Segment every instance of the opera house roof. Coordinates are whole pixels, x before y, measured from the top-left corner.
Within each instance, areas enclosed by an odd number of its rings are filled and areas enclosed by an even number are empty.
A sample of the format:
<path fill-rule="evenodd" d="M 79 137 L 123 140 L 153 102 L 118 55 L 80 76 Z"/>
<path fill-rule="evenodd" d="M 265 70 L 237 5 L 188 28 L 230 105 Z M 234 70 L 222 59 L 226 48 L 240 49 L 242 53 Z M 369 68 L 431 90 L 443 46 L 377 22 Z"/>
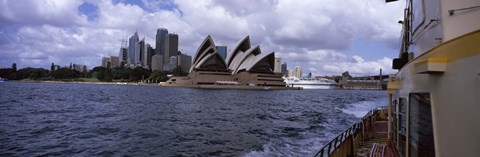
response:
<path fill-rule="evenodd" d="M 207 36 L 199 47 L 194 57 L 192 66 L 189 72 L 196 71 L 220 71 L 229 72 L 233 75 L 243 71 L 255 73 L 273 73 L 274 63 L 275 55 L 274 57 L 274 52 L 266 53 L 261 53 L 260 46 L 251 47 L 249 35 L 238 42 L 230 52 L 226 60 L 224 60 L 217 52 L 216 47 L 211 36 Z"/>

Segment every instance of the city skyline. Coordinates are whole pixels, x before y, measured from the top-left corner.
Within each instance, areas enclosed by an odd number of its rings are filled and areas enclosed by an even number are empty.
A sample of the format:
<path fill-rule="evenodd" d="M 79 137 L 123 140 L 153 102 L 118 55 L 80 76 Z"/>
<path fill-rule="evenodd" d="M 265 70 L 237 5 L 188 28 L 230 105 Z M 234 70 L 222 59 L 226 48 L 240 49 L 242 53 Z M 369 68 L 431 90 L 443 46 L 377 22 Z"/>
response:
<path fill-rule="evenodd" d="M 46 3 L 35 1 L 23 1 L 19 4 L 12 1 L 3 1 L 0 13 L 0 43 L 1 52 L 0 66 L 9 67 L 14 61 L 21 68 L 29 66 L 48 68 L 52 62 L 59 65 L 67 65 L 71 62 L 82 64 L 92 67 L 101 65 L 101 58 L 119 54 L 122 37 L 129 37 L 136 31 L 145 36 L 145 41 L 155 48 L 156 32 L 158 28 L 167 28 L 182 38 L 179 42 L 179 50 L 188 55 L 193 56 L 196 48 L 205 36 L 210 35 L 216 39 L 218 44 L 232 47 L 238 38 L 247 35 L 253 36 L 252 45 L 262 45 L 262 51 L 275 51 L 283 62 L 287 62 L 290 69 L 296 66 L 303 67 L 306 72 L 310 71 L 315 75 L 334 75 L 348 70 L 352 75 L 363 75 L 376 74 L 381 67 L 387 73 L 394 73 L 391 69 L 391 60 L 398 55 L 398 36 L 402 27 L 396 22 L 402 18 L 402 2 L 387 5 L 382 1 L 347 1 L 343 2 L 331 1 L 253 1 L 254 5 L 248 5 L 243 1 L 214 2 L 210 1 L 199 1 L 194 4 L 184 1 L 127 1 L 50 1 Z"/>

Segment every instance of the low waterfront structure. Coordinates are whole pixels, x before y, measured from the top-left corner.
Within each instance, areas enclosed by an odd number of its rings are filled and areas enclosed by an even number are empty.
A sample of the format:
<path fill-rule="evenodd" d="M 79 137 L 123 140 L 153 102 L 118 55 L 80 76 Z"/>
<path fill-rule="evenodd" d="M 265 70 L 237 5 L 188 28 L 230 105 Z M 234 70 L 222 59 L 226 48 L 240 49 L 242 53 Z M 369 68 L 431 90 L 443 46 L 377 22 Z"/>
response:
<path fill-rule="evenodd" d="M 260 46 L 251 47 L 249 35 L 238 42 L 233 48 L 226 59 L 225 61 L 218 52 L 218 51 L 211 36 L 207 36 L 199 47 L 195 54 L 194 58 L 187 77 L 173 77 L 163 84 L 165 86 L 183 86 L 204 88 L 227 89 L 225 88 L 246 89 L 299 89 L 297 88 L 286 87 L 286 85 L 282 78 L 274 73 L 275 57 L 274 52 L 266 53 L 261 53 Z"/>

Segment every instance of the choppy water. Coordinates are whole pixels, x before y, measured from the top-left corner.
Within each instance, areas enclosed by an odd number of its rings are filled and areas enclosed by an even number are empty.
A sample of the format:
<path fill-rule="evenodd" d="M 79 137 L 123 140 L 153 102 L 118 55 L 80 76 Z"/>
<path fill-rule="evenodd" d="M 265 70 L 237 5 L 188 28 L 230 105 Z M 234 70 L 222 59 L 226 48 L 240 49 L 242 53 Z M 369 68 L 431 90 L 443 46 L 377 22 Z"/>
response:
<path fill-rule="evenodd" d="M 323 144 L 355 122 L 369 110 L 377 106 L 384 106 L 387 102 L 387 95 L 385 91 L 329 90 L 271 91 L 227 90 L 210 90 L 183 88 L 138 86 L 66 84 L 32 83 L 6 82 L 0 84 L 0 156 L 37 156 L 42 155 L 59 156 L 312 156 Z"/>

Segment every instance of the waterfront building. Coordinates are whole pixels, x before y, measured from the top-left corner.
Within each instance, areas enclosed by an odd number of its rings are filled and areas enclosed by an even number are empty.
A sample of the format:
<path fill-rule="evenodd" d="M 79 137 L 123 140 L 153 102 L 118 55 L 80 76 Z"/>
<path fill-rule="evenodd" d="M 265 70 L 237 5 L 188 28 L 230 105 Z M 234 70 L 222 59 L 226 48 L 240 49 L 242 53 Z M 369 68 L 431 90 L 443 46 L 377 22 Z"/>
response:
<path fill-rule="evenodd" d="M 168 35 L 168 30 L 164 28 L 161 28 L 157 29 L 156 37 L 155 54 L 159 55 L 163 55 L 161 56 L 163 57 L 165 49 L 165 42 L 166 38 L 165 40 L 167 33 Z"/>
<path fill-rule="evenodd" d="M 177 56 L 178 50 L 178 41 L 179 39 L 177 34 L 167 34 L 165 37 L 165 42 L 164 59 L 164 64 L 169 64 L 170 57 L 175 56 Z"/>
<path fill-rule="evenodd" d="M 87 67 L 84 65 L 76 64 L 72 64 L 72 69 L 78 71 L 79 72 L 83 72 L 87 70 Z"/>
<path fill-rule="evenodd" d="M 163 70 L 163 59 L 162 55 L 156 54 L 152 56 L 152 60 L 151 63 L 152 61 L 151 69 L 154 70 Z"/>
<path fill-rule="evenodd" d="M 266 53 L 261 53 L 260 46 L 251 47 L 249 36 L 245 37 L 237 43 L 228 55 L 226 60 L 223 59 L 218 52 L 211 36 L 207 36 L 197 50 L 193 59 L 193 63 L 189 71 L 188 77 L 173 77 L 164 84 L 167 86 L 185 86 L 208 85 L 214 85 L 220 82 L 232 82 L 237 85 L 260 86 L 272 86 L 285 87 L 285 83 L 281 77 L 273 73 L 275 58 L 274 52 Z"/>
<path fill-rule="evenodd" d="M 295 77 L 296 76 L 298 78 L 302 78 L 303 77 L 303 73 L 302 69 L 298 66 L 297 65 L 294 69 L 293 73 Z"/>
<path fill-rule="evenodd" d="M 192 62 L 192 57 L 188 55 L 184 54 L 181 54 L 181 53 L 177 56 L 178 60 L 178 65 L 182 70 L 184 72 L 188 72 L 191 66 Z"/>
<path fill-rule="evenodd" d="M 285 61 L 281 66 L 281 70 L 282 76 L 288 76 L 287 64 Z"/>
<path fill-rule="evenodd" d="M 274 73 L 281 74 L 281 58 L 277 57 L 275 58 Z"/>
<path fill-rule="evenodd" d="M 227 54 L 227 46 L 216 46 L 217 51 L 221 57 L 225 60 L 226 60 Z"/>
<path fill-rule="evenodd" d="M 292 77 L 301 78 L 303 77 L 302 69 L 298 66 L 295 67 L 295 68 L 288 71 L 288 77 Z"/>
<path fill-rule="evenodd" d="M 139 57 L 135 55 L 136 47 L 136 46 L 139 41 L 139 37 L 137 32 L 135 32 L 135 33 L 131 38 L 130 36 L 128 45 L 127 54 L 127 64 L 131 65 L 135 65 L 136 63 L 136 57 Z"/>

